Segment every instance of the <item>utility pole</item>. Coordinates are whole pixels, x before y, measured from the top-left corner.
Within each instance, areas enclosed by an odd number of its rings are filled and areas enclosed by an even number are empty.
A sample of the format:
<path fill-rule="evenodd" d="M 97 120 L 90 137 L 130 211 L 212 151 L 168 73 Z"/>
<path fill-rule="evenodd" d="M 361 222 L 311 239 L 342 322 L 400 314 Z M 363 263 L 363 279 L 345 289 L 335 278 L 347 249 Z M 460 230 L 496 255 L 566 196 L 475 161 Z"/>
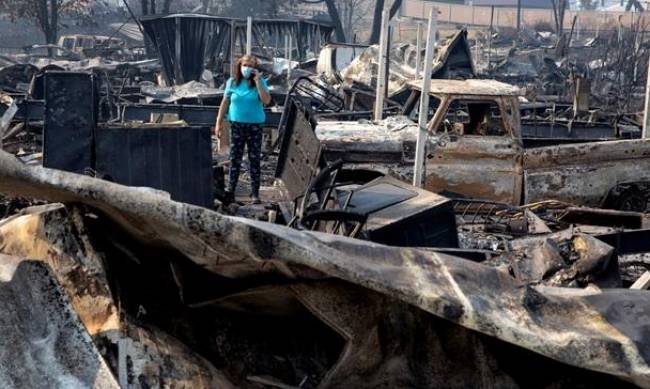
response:
<path fill-rule="evenodd" d="M 429 97 L 433 56 L 436 43 L 436 30 L 435 7 L 430 8 L 427 32 L 427 41 L 425 53 L 424 68 L 424 72 L 422 82 L 418 122 L 418 134 L 417 138 L 413 185 L 421 188 L 423 184 L 424 168 L 424 160 L 428 138 L 428 131 L 427 127 L 429 108 Z"/>
<path fill-rule="evenodd" d="M 519 32 L 521 27 L 521 0 L 517 0 L 517 24 L 516 29 L 517 27 L 517 32 Z"/>
<path fill-rule="evenodd" d="M 389 14 L 389 10 L 385 9 L 382 12 L 381 30 L 378 54 L 378 69 L 376 91 L 376 97 L 374 111 L 374 120 L 378 121 L 383 118 L 383 114 L 386 80 L 388 50 L 388 34 L 389 30 L 388 25 L 390 17 Z"/>

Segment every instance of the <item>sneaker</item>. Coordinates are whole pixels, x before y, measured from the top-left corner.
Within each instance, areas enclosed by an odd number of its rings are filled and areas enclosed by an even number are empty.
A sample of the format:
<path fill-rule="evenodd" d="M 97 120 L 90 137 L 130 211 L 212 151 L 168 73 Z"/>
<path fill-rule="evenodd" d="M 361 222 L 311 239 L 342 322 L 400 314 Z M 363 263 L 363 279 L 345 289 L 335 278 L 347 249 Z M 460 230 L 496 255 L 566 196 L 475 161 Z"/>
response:
<path fill-rule="evenodd" d="M 261 201 L 258 195 L 251 195 L 252 204 L 261 204 Z"/>

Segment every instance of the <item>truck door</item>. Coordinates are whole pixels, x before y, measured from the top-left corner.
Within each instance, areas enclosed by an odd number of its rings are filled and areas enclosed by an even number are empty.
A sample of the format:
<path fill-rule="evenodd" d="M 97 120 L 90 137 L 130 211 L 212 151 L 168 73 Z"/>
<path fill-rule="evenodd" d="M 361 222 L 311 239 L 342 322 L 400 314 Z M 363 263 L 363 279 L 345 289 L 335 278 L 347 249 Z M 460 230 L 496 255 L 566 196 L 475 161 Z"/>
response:
<path fill-rule="evenodd" d="M 468 198 L 481 199 L 519 205 L 521 200 L 522 186 L 522 148 L 516 125 L 519 113 L 516 103 L 505 97 L 485 96 L 446 96 L 441 99 L 440 110 L 445 110 L 444 116 L 441 112 L 435 115 L 430 127 L 439 140 L 437 146 L 431 146 L 427 155 L 425 188 L 435 192 L 447 191 Z"/>

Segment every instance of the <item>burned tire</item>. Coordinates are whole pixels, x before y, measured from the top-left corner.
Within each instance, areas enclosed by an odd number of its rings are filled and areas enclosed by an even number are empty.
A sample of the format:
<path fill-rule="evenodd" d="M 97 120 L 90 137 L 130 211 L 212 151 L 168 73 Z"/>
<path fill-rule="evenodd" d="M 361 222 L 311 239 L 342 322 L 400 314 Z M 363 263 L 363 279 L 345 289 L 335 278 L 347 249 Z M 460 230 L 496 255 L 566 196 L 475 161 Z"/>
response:
<path fill-rule="evenodd" d="M 648 208 L 648 199 L 645 193 L 635 188 L 631 188 L 621 193 L 618 199 L 616 208 L 623 211 L 646 212 Z"/>

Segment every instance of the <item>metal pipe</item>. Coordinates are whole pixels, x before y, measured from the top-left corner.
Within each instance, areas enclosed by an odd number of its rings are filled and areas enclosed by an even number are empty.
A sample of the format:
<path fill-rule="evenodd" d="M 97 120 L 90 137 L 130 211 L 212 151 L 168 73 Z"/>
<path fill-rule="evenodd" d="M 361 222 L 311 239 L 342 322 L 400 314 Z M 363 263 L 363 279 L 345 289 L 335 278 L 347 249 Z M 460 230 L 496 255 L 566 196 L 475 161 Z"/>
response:
<path fill-rule="evenodd" d="M 292 35 L 288 35 L 288 57 L 287 78 L 287 85 L 290 86 L 291 85 L 292 57 L 292 53 L 293 49 L 292 45 L 293 45 L 292 39 Z"/>
<path fill-rule="evenodd" d="M 415 78 L 416 80 L 420 78 L 421 68 L 421 25 L 418 21 L 417 28 L 417 30 L 416 35 L 417 33 L 416 42 L 416 76 Z"/>
<path fill-rule="evenodd" d="M 424 72 L 424 76 L 422 80 L 422 87 L 420 101 L 418 124 L 419 129 L 417 138 L 413 185 L 422 188 L 424 172 L 424 159 L 428 137 L 427 123 L 429 108 L 429 97 L 433 56 L 434 50 L 436 44 L 435 40 L 436 34 L 436 22 L 434 8 L 430 8 L 427 33 L 427 41 L 425 53 Z"/>
<path fill-rule="evenodd" d="M 248 16 L 247 18 L 246 49 L 246 54 L 251 56 L 252 52 L 252 22 L 253 20 L 251 16 Z"/>
<path fill-rule="evenodd" d="M 378 69 L 376 91 L 376 97 L 374 111 L 374 120 L 378 121 L 383 118 L 384 96 L 385 92 L 386 76 L 387 66 L 386 68 L 387 54 L 388 28 L 389 16 L 389 11 L 385 8 L 382 12 L 380 40 L 378 58 Z"/>

